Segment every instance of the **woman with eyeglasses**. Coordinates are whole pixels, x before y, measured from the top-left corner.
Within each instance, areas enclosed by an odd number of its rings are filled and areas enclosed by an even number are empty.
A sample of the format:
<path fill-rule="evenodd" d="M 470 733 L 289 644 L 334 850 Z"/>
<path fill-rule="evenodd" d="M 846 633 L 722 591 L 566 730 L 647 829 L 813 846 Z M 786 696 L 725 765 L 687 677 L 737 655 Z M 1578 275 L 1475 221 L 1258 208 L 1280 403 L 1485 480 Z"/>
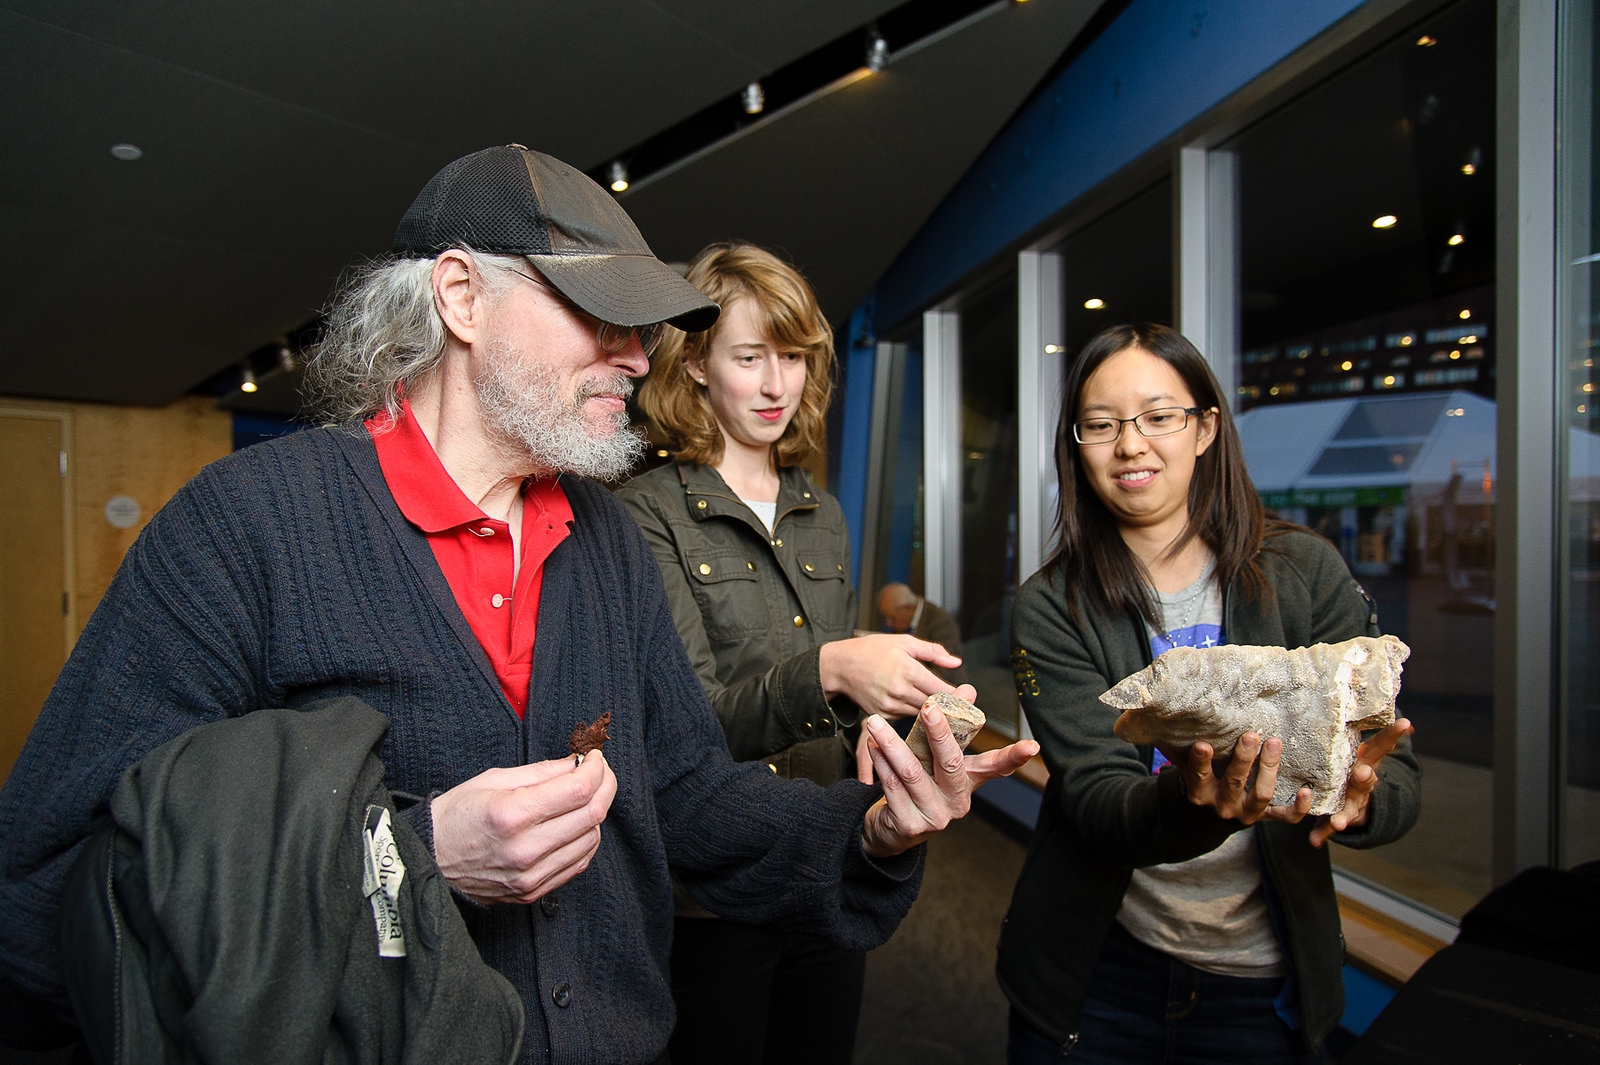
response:
<path fill-rule="evenodd" d="M 685 277 L 723 307 L 715 327 L 692 335 L 669 329 L 639 397 L 642 409 L 672 441 L 674 460 L 635 478 L 618 491 L 656 553 L 679 634 L 721 721 L 730 751 L 737 760 L 763 760 L 776 774 L 828 784 L 853 774 L 871 782 L 870 745 L 858 742 L 854 767 L 847 732 L 866 712 L 901 717 L 917 714 L 928 694 L 952 689 L 926 667 L 961 664 L 940 646 L 905 635 L 852 636 L 857 610 L 848 533 L 840 506 L 799 465 L 825 442 L 825 421 L 835 370 L 832 335 L 808 284 L 794 268 L 758 246 L 734 243 L 710 245 L 693 260 Z M 678 1021 L 668 1050 L 674 1062 L 851 1062 L 866 956 L 805 936 L 716 919 L 679 888 L 671 966 Z"/>
<path fill-rule="evenodd" d="M 1364 739 L 1342 810 L 1312 818 L 1308 788 L 1290 805 L 1272 806 L 1281 738 L 1246 733 L 1230 759 L 1215 759 L 1207 743 L 1168 752 L 1124 743 L 1112 733 L 1116 713 L 1098 695 L 1172 647 L 1229 643 L 1296 647 L 1378 633 L 1375 609 L 1332 546 L 1308 530 L 1267 517 L 1244 465 L 1239 435 L 1214 375 L 1194 345 L 1169 327 L 1138 325 L 1108 328 L 1089 342 L 1067 372 L 1055 448 L 1060 500 L 1055 551 L 1015 598 L 1012 660 L 1021 703 L 1051 774 L 1044 801 L 1000 940 L 998 974 L 1011 1006 L 1008 1062 L 1143 1063 L 1315 1062 L 1343 1007 L 1343 946 L 1326 842 L 1364 848 L 1397 839 L 1416 821 L 1420 776 L 1405 719 Z"/>

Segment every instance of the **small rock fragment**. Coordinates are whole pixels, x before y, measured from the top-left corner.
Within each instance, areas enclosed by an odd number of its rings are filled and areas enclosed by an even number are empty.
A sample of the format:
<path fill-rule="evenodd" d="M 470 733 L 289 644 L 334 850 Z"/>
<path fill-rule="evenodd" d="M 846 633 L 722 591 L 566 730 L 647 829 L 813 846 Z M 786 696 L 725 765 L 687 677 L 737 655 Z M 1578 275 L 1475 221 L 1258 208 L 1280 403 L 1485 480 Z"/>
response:
<path fill-rule="evenodd" d="M 940 692 L 929 696 L 923 706 L 936 705 L 944 715 L 950 726 L 953 736 L 961 748 L 965 750 L 975 735 L 983 728 L 986 718 L 982 711 L 973 704 L 949 692 Z M 929 772 L 932 773 L 931 756 L 921 718 L 919 714 L 906 738 L 907 744 Z"/>

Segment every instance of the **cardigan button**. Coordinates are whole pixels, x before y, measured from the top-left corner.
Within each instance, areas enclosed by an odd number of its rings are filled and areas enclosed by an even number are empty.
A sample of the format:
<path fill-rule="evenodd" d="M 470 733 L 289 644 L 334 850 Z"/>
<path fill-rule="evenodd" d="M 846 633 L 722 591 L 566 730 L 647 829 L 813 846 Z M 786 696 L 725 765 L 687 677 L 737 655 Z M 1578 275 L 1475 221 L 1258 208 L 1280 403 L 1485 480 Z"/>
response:
<path fill-rule="evenodd" d="M 572 994 L 570 984 L 563 982 L 555 985 L 551 997 L 555 1005 L 561 1008 L 566 1008 L 571 1004 Z"/>
<path fill-rule="evenodd" d="M 546 895 L 539 900 L 539 905 L 541 910 L 547 918 L 551 918 L 555 917 L 559 909 L 559 904 L 556 898 L 550 895 Z"/>

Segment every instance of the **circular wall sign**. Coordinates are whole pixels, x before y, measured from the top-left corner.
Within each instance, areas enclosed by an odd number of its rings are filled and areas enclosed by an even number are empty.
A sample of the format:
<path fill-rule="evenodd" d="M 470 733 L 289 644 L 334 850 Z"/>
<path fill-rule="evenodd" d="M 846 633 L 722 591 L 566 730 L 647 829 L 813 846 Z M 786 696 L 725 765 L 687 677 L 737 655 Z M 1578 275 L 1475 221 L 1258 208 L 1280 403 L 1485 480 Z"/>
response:
<path fill-rule="evenodd" d="M 141 505 L 134 499 L 125 495 L 119 495 L 111 498 L 106 504 L 104 511 L 107 521 L 113 526 L 120 529 L 127 529 L 138 523 L 142 514 Z"/>

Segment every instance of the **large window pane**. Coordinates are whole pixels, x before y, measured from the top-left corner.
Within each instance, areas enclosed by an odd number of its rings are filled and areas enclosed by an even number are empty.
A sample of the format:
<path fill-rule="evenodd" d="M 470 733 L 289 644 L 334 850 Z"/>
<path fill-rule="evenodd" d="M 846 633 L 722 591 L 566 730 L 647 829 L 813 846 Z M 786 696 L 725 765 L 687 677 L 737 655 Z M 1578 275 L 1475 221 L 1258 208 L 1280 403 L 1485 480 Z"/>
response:
<path fill-rule="evenodd" d="M 1594 266 L 1600 257 L 1600 205 L 1595 178 L 1600 171 L 1593 121 L 1600 108 L 1600 93 L 1594 73 L 1600 35 L 1592 8 L 1588 3 L 1569 3 L 1562 7 L 1560 103 L 1561 113 L 1560 261 L 1565 265 L 1561 303 L 1564 312 L 1558 333 L 1562 363 L 1562 422 L 1567 428 L 1565 511 L 1567 532 L 1566 677 L 1563 702 L 1565 779 L 1561 805 L 1560 846 L 1563 866 L 1600 858 L 1600 393 L 1600 372 L 1595 365 L 1600 353 L 1600 279 Z"/>
<path fill-rule="evenodd" d="M 968 676 L 978 690 L 978 702 L 998 727 L 1014 734 L 1018 726 L 1018 709 L 1007 646 L 1011 606 L 1017 586 L 1017 278 L 1013 271 L 960 302 L 960 600 L 955 614 L 962 630 Z"/>
<path fill-rule="evenodd" d="M 1490 887 L 1495 492 L 1494 147 L 1495 4 L 1490 0 L 1463 0 L 1252 127 L 1225 148 L 1236 155 L 1239 186 L 1239 408 L 1247 461 L 1268 506 L 1330 538 L 1377 603 L 1381 625 L 1411 645 L 1399 706 L 1417 725 L 1416 749 L 1424 764 L 1422 819 L 1406 839 L 1375 851 L 1331 850 L 1336 865 L 1451 916 L 1459 916 Z"/>
<path fill-rule="evenodd" d="M 1071 236 L 1056 248 L 1062 263 L 1062 293 L 1066 352 L 1073 357 L 1094 335 L 1110 325 L 1138 322 L 1174 323 L 1172 309 L 1172 183 L 1165 179 Z"/>

